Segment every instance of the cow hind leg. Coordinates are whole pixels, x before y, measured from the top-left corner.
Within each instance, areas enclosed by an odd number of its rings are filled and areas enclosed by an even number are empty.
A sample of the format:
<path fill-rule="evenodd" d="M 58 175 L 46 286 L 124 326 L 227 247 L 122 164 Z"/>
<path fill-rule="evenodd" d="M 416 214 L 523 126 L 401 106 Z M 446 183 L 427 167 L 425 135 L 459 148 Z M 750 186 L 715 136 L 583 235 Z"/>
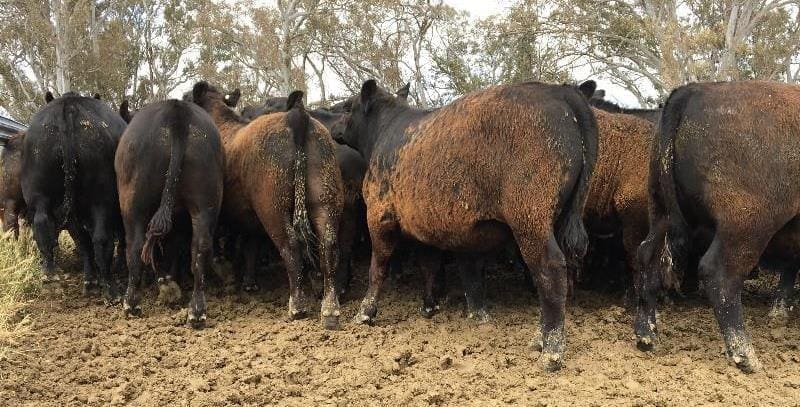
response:
<path fill-rule="evenodd" d="M 324 328 L 334 330 L 339 328 L 340 307 L 337 288 L 337 277 L 339 262 L 339 219 L 323 208 L 314 208 L 312 215 L 313 224 L 318 240 L 319 266 L 323 276 L 323 294 L 321 306 L 321 319 Z"/>
<path fill-rule="evenodd" d="M 50 282 L 57 281 L 61 278 L 58 275 L 55 263 L 54 253 L 57 242 L 56 238 L 57 236 L 53 220 L 49 214 L 46 205 L 38 205 L 34 212 L 33 221 L 33 233 L 35 241 L 42 257 L 41 263 L 44 282 Z"/>
<path fill-rule="evenodd" d="M 761 252 L 768 239 L 758 238 L 752 233 L 727 233 L 718 231 L 709 248 L 699 261 L 699 275 L 703 279 L 707 295 L 712 305 L 721 332 L 726 345 L 727 355 L 743 372 L 750 373 L 760 370 L 761 366 L 745 328 L 741 296 L 744 280 L 757 262 Z M 742 240 L 742 236 L 753 237 Z"/>
<path fill-rule="evenodd" d="M 83 295 L 88 296 L 94 294 L 99 287 L 97 272 L 93 257 L 93 252 L 91 236 L 84 228 L 77 225 L 72 221 L 68 226 L 68 232 L 75 243 L 82 261 L 83 273 Z"/>
<path fill-rule="evenodd" d="M 486 306 L 486 295 L 485 262 L 473 255 L 463 254 L 458 256 L 458 265 L 460 276 L 464 289 L 467 308 L 467 317 L 474 320 L 479 324 L 488 323 L 491 319 Z"/>
<path fill-rule="evenodd" d="M 213 244 L 214 228 L 218 214 L 212 210 L 203 209 L 198 212 L 191 214 L 192 224 L 191 263 L 191 269 L 193 276 L 193 289 L 186 322 L 194 328 L 201 328 L 205 325 L 207 305 L 205 292 L 206 276 L 210 270 L 213 253 Z"/>
<path fill-rule="evenodd" d="M 304 276 L 302 270 L 303 264 L 303 257 L 300 248 L 300 240 L 292 227 L 290 218 L 286 218 L 278 225 L 267 225 L 266 229 L 269 233 L 270 237 L 277 248 L 286 269 L 289 285 L 289 302 L 288 317 L 293 320 L 305 318 L 308 314 L 308 302 L 304 288 Z"/>
<path fill-rule="evenodd" d="M 418 259 L 425 276 L 425 289 L 423 295 L 423 304 L 420 311 L 423 317 L 427 318 L 431 318 L 440 310 L 439 299 L 439 284 L 444 273 L 443 266 L 443 258 L 441 250 L 430 247 L 423 247 L 418 254 Z"/>
<path fill-rule="evenodd" d="M 256 236 L 245 236 L 243 246 L 244 254 L 244 268 L 241 272 L 241 289 L 245 292 L 257 292 L 260 288 L 256 279 L 256 268 L 258 256 L 259 240 Z"/>
<path fill-rule="evenodd" d="M 555 371 L 561 369 L 565 347 L 564 323 L 569 281 L 568 271 L 565 258 L 551 230 L 538 235 L 521 233 L 514 231 L 522 255 L 533 275 L 541 305 L 540 329 L 541 337 L 540 343 L 542 352 L 540 358 L 543 368 L 548 371 Z"/>
<path fill-rule="evenodd" d="M 777 322 L 785 322 L 788 318 L 791 307 L 790 302 L 794 292 L 794 286 L 796 282 L 798 273 L 798 264 L 794 264 L 786 265 L 780 273 L 780 280 L 769 316 Z"/>
<path fill-rule="evenodd" d="M 398 235 L 398 226 L 396 220 L 388 219 L 379 220 L 375 219 L 369 223 L 369 227 L 372 244 L 372 250 L 369 273 L 369 283 L 367 291 L 362 301 L 358 311 L 353 320 L 355 324 L 369 324 L 373 323 L 378 312 L 377 301 L 379 295 L 388 269 L 390 259 L 397 243 Z"/>
<path fill-rule="evenodd" d="M 128 283 L 123 303 L 123 310 L 126 316 L 134 316 L 138 317 L 142 315 L 141 305 L 142 273 L 143 263 L 141 257 L 142 250 L 144 245 L 146 224 L 139 222 L 128 222 L 125 227 L 126 231 L 126 253 L 128 273 Z"/>
<path fill-rule="evenodd" d="M 156 281 L 158 288 L 158 293 L 157 302 L 164 305 L 171 306 L 177 305 L 180 301 L 182 296 L 182 291 L 177 282 L 177 277 L 182 265 L 178 264 L 183 261 L 182 252 L 183 247 L 187 242 L 185 237 L 178 233 L 172 233 L 166 236 L 164 246 L 164 254 L 159 265 L 152 265 L 156 275 Z"/>
<path fill-rule="evenodd" d="M 112 236 L 111 225 L 108 221 L 105 210 L 96 210 L 93 214 L 92 242 L 93 246 L 95 263 L 97 266 L 100 279 L 102 294 L 106 302 L 110 304 L 117 304 L 121 300 L 117 289 L 117 283 L 111 272 L 111 266 L 114 250 Z"/>

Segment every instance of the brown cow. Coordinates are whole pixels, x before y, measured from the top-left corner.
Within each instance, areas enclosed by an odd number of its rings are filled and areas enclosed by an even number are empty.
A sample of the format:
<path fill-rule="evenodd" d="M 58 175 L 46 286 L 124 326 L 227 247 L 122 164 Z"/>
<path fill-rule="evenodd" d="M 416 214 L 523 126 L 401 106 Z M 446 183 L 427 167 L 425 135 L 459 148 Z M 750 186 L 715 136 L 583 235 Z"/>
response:
<path fill-rule="evenodd" d="M 743 282 L 760 258 L 773 264 L 782 264 L 784 284 L 791 288 L 800 265 L 800 191 L 800 155 L 800 87 L 779 83 L 755 82 L 699 83 L 680 87 L 672 92 L 665 106 L 651 160 L 649 183 L 650 201 L 650 232 L 639 249 L 638 256 L 644 268 L 636 287 L 639 298 L 635 327 L 638 347 L 651 350 L 656 334 L 656 294 L 660 288 L 677 286 L 687 261 L 687 256 L 693 249 L 704 253 L 699 263 L 699 272 L 711 303 L 730 358 L 742 371 L 749 372 L 760 370 L 760 364 L 745 328 L 741 297 Z"/>
<path fill-rule="evenodd" d="M 628 270 L 635 273 L 638 268 L 636 264 L 636 250 L 647 235 L 648 229 L 647 201 L 647 179 L 651 146 L 654 136 L 654 125 L 648 121 L 629 114 L 607 112 L 593 107 L 598 127 L 598 140 L 599 152 L 594 174 L 590 184 L 584 215 L 584 221 L 590 233 L 596 235 L 607 235 L 621 231 Z M 594 90 L 593 81 L 587 81 L 579 87 L 587 98 Z"/>
<path fill-rule="evenodd" d="M 561 368 L 565 344 L 564 319 L 568 280 L 567 263 L 578 263 L 586 250 L 587 237 L 581 217 L 597 153 L 597 132 L 595 120 L 586 101 L 575 88 L 534 83 L 500 86 L 469 94 L 440 109 L 433 111 L 414 108 L 379 87 L 374 80 L 369 80 L 352 100 L 352 112 L 341 140 L 359 150 L 369 163 L 363 189 L 372 246 L 369 287 L 355 319 L 355 323 L 371 323 L 377 315 L 377 300 L 390 258 L 400 236 L 405 235 L 440 249 L 471 253 L 497 249 L 515 239 L 536 281 L 542 306 L 541 328 L 543 343 L 542 362 L 547 370 Z"/>
<path fill-rule="evenodd" d="M 203 81 L 194 86 L 191 96 L 192 100 L 210 113 L 220 130 L 226 157 L 225 192 L 222 219 L 234 229 L 245 234 L 257 235 L 266 232 L 277 248 L 285 264 L 289 278 L 289 317 L 298 318 L 307 315 L 307 301 L 305 297 L 301 246 L 305 245 L 309 256 L 317 255 L 325 279 L 321 315 L 325 328 L 337 329 L 340 310 L 334 281 L 338 257 L 338 231 L 343 202 L 343 186 L 334 151 L 333 141 L 323 125 L 309 117 L 302 104 L 302 92 L 294 92 L 288 97 L 287 111 L 262 116 L 247 123 L 225 104 L 222 93 Z M 310 247 L 314 244 L 319 244 L 316 251 Z"/>

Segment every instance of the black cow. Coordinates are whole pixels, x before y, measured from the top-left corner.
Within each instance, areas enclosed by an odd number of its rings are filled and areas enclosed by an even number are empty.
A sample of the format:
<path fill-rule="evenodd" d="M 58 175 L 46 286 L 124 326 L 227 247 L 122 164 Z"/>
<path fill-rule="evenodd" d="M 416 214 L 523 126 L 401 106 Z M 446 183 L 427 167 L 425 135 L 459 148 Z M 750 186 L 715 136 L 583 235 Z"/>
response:
<path fill-rule="evenodd" d="M 635 327 L 638 347 L 652 349 L 656 333 L 656 292 L 663 287 L 674 287 L 679 284 L 690 252 L 702 252 L 698 270 L 711 303 L 731 360 L 744 372 L 753 372 L 761 367 L 745 328 L 741 297 L 743 282 L 760 258 L 783 270 L 782 292 L 775 304 L 780 307 L 793 286 L 800 263 L 800 184 L 800 155 L 800 86 L 766 82 L 693 83 L 674 90 L 666 102 L 650 164 L 650 232 L 638 251 L 639 260 L 643 265 L 643 273 L 636 283 L 639 298 Z"/>
<path fill-rule="evenodd" d="M 61 227 L 68 229 L 85 256 L 90 256 L 98 270 L 104 298 L 111 303 L 118 301 L 116 284 L 112 277 L 111 268 L 115 239 L 121 236 L 121 222 L 113 161 L 116 148 L 126 124 L 107 104 L 95 98 L 83 97 L 70 92 L 55 100 L 48 91 L 46 105 L 34 115 L 23 144 L 21 185 L 28 210 L 27 219 L 31 220 L 34 237 L 43 259 L 43 271 L 47 280 L 57 279 L 54 258 L 57 232 Z M 92 283 L 90 278 L 84 283 Z"/>
<path fill-rule="evenodd" d="M 122 215 L 126 234 L 129 280 L 124 305 L 125 314 L 141 316 L 140 297 L 143 262 L 154 266 L 162 292 L 173 292 L 177 286 L 167 272 L 156 263 L 156 252 L 162 241 L 167 241 L 167 262 L 172 263 L 178 260 L 179 245 L 187 243 L 187 237 L 191 236 L 191 270 L 194 277 L 194 289 L 188 312 L 187 322 L 196 327 L 202 326 L 206 319 L 205 278 L 208 272 L 212 255 L 212 242 L 223 195 L 223 172 L 224 158 L 219 133 L 211 117 L 197 105 L 176 99 L 150 104 L 138 112 L 122 136 L 116 156 L 115 163 Z"/>

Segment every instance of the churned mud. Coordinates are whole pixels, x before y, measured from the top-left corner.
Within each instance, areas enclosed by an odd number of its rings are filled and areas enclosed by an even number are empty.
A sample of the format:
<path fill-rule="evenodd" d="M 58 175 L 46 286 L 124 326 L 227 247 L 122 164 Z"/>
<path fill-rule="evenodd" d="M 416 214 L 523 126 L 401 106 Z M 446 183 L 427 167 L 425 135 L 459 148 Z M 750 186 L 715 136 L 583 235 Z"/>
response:
<path fill-rule="evenodd" d="M 555 406 L 609 405 L 674 406 L 697 405 L 800 406 L 800 324 L 796 310 L 785 326 L 771 327 L 767 318 L 769 294 L 776 280 L 768 275 L 748 284 L 745 299 L 748 325 L 765 370 L 755 375 L 743 375 L 722 356 L 722 344 L 710 308 L 700 299 L 682 300 L 660 308 L 661 340 L 654 354 L 636 351 L 632 337 L 631 316 L 623 307 L 622 296 L 578 290 L 568 312 L 568 349 L 566 367 L 557 374 L 542 373 L 537 361 L 538 353 L 529 346 L 538 318 L 538 304 L 521 275 L 502 268 L 489 274 L 489 293 L 494 324 L 481 327 L 464 318 L 457 277 L 450 273 L 450 295 L 439 314 L 429 321 L 418 315 L 422 279 L 415 272 L 387 285 L 376 326 L 356 326 L 349 322 L 363 293 L 366 263 L 361 262 L 352 291 L 343 301 L 344 320 L 342 331 L 323 331 L 315 314 L 305 321 L 286 322 L 286 277 L 279 266 L 263 273 L 262 291 L 243 302 L 226 290 L 210 290 L 208 328 L 198 331 L 184 327 L 185 311 L 155 304 L 156 288 L 148 290 L 142 319 L 125 320 L 119 306 L 111 308 L 81 296 L 77 275 L 60 286 L 50 287 L 26 309 L 32 325 L 13 352 L 0 362 L 0 406 L 134 405 L 139 406 L 181 405 L 202 406 L 256 405 L 488 405 L 509 404 Z"/>

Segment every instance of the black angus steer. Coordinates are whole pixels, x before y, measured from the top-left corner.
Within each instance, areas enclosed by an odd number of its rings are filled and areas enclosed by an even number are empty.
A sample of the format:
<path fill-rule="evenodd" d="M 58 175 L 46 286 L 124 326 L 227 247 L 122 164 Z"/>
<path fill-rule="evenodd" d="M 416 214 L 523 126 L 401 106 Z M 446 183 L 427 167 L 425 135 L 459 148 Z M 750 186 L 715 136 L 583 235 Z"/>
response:
<path fill-rule="evenodd" d="M 741 296 L 743 282 L 760 259 L 783 268 L 782 286 L 792 288 L 800 261 L 800 155 L 800 87 L 786 84 L 755 82 L 699 83 L 680 87 L 672 92 L 665 105 L 650 163 L 649 190 L 650 232 L 637 252 L 644 271 L 637 282 L 638 306 L 635 325 L 638 346 L 643 349 L 653 348 L 656 332 L 656 293 L 661 287 L 677 287 L 691 251 L 703 252 L 698 269 L 711 303 L 730 358 L 742 371 L 749 372 L 759 370 L 760 364 L 745 328 Z M 783 295 L 775 302 L 780 306 Z"/>
<path fill-rule="evenodd" d="M 35 240 L 43 258 L 43 269 L 46 279 L 57 278 L 54 260 L 57 232 L 63 228 L 68 230 L 83 253 L 97 268 L 105 299 L 111 302 L 118 301 L 116 282 L 112 279 L 111 266 L 115 240 L 121 236 L 121 223 L 113 161 L 116 148 L 126 124 L 107 104 L 97 99 L 68 93 L 55 100 L 48 91 L 46 106 L 35 114 L 23 142 L 21 186 Z"/>
<path fill-rule="evenodd" d="M 414 108 L 379 87 L 373 79 L 364 83 L 360 93 L 351 99 L 351 113 L 344 134 L 336 137 L 360 151 L 369 163 L 363 189 L 372 248 L 369 288 L 355 317 L 355 323 L 371 323 L 377 315 L 377 300 L 390 258 L 399 238 L 404 235 L 430 246 L 471 255 L 503 247 L 514 239 L 537 284 L 542 305 L 541 329 L 543 346 L 541 361 L 547 370 L 561 368 L 565 345 L 564 322 L 569 275 L 566 265 L 578 263 L 586 251 L 587 236 L 581 217 L 597 153 L 597 128 L 591 110 L 581 94 L 574 87 L 529 83 L 495 87 L 467 95 L 435 111 Z M 467 267 L 462 272 L 477 272 L 477 268 Z M 479 281 L 473 277 L 463 281 Z"/>
<path fill-rule="evenodd" d="M 185 236 L 191 236 L 191 270 L 194 277 L 194 287 L 186 321 L 196 327 L 202 326 L 206 318 L 205 277 L 208 273 L 212 256 L 212 244 L 223 195 L 223 175 L 224 157 L 219 132 L 209 114 L 195 104 L 176 100 L 169 100 L 151 104 L 138 111 L 123 135 L 116 155 L 115 164 L 122 216 L 126 234 L 129 280 L 123 310 L 130 315 L 141 315 L 140 301 L 143 263 L 154 265 L 162 292 L 168 286 L 177 287 L 169 274 L 165 273 L 163 264 L 157 264 L 157 249 L 164 240 L 167 247 L 185 244 Z M 167 250 L 165 263 L 177 261 L 176 250 Z"/>

